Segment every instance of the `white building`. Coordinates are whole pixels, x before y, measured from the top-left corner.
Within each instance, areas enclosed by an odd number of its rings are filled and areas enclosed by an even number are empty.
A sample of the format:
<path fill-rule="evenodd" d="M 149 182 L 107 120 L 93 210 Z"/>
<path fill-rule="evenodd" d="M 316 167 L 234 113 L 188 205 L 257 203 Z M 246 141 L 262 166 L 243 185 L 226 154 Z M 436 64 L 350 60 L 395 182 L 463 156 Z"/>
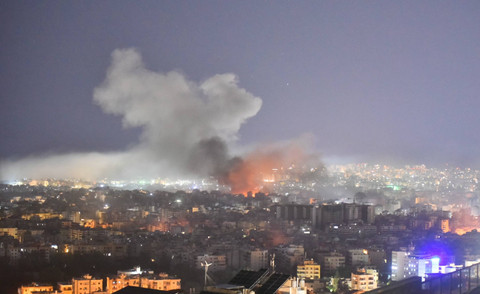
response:
<path fill-rule="evenodd" d="M 392 251 L 392 280 L 395 281 L 401 280 L 413 276 L 418 276 L 423 278 L 421 279 L 425 279 L 428 274 L 440 273 L 440 265 L 439 267 L 440 259 L 437 257 L 422 255 L 410 255 L 409 253 L 402 251 Z"/>
<path fill-rule="evenodd" d="M 281 294 L 307 294 L 307 289 L 305 285 L 305 280 L 303 279 L 289 278 L 276 292 L 276 293 Z"/>
<path fill-rule="evenodd" d="M 392 281 L 398 281 L 404 279 L 408 277 L 406 273 L 408 270 L 408 256 L 407 252 L 401 251 L 392 251 L 392 273 L 391 277 Z"/>

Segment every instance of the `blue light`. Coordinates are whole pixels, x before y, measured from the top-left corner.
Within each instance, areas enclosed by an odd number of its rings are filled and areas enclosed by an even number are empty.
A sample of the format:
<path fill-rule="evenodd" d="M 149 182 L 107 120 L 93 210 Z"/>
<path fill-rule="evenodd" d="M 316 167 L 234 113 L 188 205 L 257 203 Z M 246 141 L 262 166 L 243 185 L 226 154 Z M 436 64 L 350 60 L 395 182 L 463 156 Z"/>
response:
<path fill-rule="evenodd" d="M 432 269 L 431 270 L 432 273 L 439 273 L 439 270 L 440 258 L 436 256 L 435 256 L 431 258 Z"/>

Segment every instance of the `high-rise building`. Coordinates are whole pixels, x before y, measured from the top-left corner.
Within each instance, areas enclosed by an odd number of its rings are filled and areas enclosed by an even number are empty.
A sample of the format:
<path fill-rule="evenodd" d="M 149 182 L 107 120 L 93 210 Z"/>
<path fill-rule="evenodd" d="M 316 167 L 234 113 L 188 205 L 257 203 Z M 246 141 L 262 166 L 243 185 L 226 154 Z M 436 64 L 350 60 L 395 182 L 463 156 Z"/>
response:
<path fill-rule="evenodd" d="M 282 205 L 277 205 L 274 207 L 276 214 L 277 219 L 290 220 L 290 221 L 295 220 L 311 220 L 311 215 L 313 206 L 311 205 L 293 204 L 284 204 Z"/>
<path fill-rule="evenodd" d="M 401 251 L 392 251 L 392 276 L 391 274 L 392 281 L 398 281 L 407 278 L 408 264 L 408 256 L 407 252 Z"/>
<path fill-rule="evenodd" d="M 375 214 L 374 213 L 374 207 L 370 205 L 366 205 L 353 203 L 344 203 L 340 204 L 336 204 L 320 205 L 312 207 L 312 214 L 311 212 L 313 226 L 319 228 L 324 228 L 331 224 L 347 224 L 353 222 L 362 222 L 365 224 L 369 224 L 373 223 Z"/>

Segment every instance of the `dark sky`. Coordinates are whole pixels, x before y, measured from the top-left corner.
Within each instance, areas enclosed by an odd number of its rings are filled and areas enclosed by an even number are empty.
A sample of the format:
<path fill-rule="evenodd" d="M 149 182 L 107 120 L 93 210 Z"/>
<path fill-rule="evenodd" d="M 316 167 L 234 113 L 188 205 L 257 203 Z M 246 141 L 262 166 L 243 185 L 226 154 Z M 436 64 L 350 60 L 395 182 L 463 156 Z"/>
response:
<path fill-rule="evenodd" d="M 239 79 L 239 86 L 263 100 L 262 110 L 241 127 L 238 144 L 246 145 L 262 141 L 286 140 L 307 133 L 313 134 L 316 146 L 326 160 L 377 161 L 399 163 L 449 164 L 480 167 L 480 21 L 480 1 L 74 1 L 0 1 L 0 158 L 19 158 L 27 155 L 79 151 L 111 151 L 122 150 L 137 142 L 140 129 L 122 129 L 121 118 L 104 112 L 93 101 L 93 90 L 104 81 L 113 49 L 134 47 L 141 53 L 146 67 L 157 72 L 180 71 L 191 80 L 201 82 L 217 73 L 235 73 Z"/>

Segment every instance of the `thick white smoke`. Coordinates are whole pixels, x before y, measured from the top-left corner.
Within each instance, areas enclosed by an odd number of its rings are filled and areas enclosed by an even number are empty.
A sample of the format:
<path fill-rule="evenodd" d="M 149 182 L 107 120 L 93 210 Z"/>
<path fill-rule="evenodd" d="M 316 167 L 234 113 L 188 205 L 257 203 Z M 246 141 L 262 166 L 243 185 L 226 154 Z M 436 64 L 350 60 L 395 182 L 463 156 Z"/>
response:
<path fill-rule="evenodd" d="M 146 68 L 139 53 L 134 49 L 117 49 L 112 54 L 112 63 L 108 70 L 105 81 L 94 90 L 94 101 L 107 113 L 121 116 L 125 127 L 141 127 L 143 131 L 138 144 L 122 152 L 102 153 L 76 153 L 39 157 L 31 157 L 16 161 L 2 162 L 0 178 L 4 179 L 60 177 L 65 178 L 73 177 L 93 180 L 105 178 L 129 179 L 143 177 L 174 176 L 202 176 L 219 173 L 228 168 L 230 157 L 227 146 L 235 142 L 240 127 L 249 118 L 257 114 L 262 104 L 261 99 L 238 87 L 237 77 L 233 74 L 216 75 L 199 84 L 188 80 L 179 72 L 157 73 Z"/>

